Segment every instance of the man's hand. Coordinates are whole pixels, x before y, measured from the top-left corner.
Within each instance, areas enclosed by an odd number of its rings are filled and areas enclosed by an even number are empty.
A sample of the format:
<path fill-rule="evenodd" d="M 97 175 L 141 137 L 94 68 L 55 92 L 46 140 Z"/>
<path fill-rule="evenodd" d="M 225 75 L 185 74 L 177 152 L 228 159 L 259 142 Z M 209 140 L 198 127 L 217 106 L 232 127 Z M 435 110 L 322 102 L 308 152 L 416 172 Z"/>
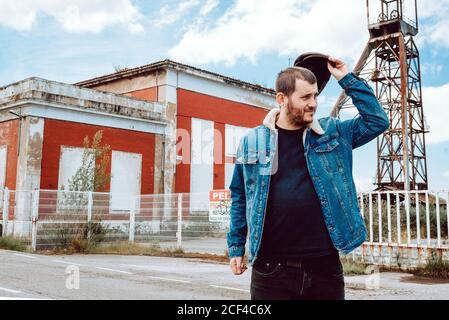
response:
<path fill-rule="evenodd" d="M 330 72 L 338 81 L 342 79 L 345 75 L 349 73 L 348 69 L 345 63 L 342 61 L 336 58 L 330 56 L 329 55 L 328 68 Z"/>
<path fill-rule="evenodd" d="M 231 269 L 235 276 L 236 275 L 241 275 L 247 268 L 246 264 L 243 263 L 243 257 L 235 257 L 230 259 L 230 263 Z"/>

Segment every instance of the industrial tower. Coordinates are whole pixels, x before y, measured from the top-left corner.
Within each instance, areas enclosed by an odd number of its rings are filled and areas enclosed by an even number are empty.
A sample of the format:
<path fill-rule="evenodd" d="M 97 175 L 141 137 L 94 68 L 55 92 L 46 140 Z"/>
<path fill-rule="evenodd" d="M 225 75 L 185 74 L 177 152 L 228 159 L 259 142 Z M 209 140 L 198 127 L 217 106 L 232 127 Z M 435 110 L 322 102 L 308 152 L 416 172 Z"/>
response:
<path fill-rule="evenodd" d="M 427 190 L 428 185 L 425 138 L 427 131 L 423 112 L 419 52 L 413 38 L 418 32 L 417 0 L 366 0 L 367 15 L 370 38 L 354 69 L 355 73 L 373 85 L 376 95 L 390 119 L 390 128 L 381 136 L 377 137 L 377 169 L 375 181 L 378 190 Z M 339 117 L 342 109 L 354 107 L 343 91 L 332 111 L 332 116 Z"/>

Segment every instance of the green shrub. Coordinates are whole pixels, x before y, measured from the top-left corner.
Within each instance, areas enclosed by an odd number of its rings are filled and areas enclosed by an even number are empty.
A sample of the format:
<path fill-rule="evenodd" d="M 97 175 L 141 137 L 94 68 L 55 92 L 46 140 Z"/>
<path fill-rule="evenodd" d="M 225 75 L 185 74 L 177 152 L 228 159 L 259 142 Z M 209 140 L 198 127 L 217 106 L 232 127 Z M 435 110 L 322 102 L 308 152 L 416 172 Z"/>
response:
<path fill-rule="evenodd" d="M 425 265 L 416 269 L 413 273 L 416 275 L 435 278 L 445 279 L 449 279 L 449 261 L 443 259 L 442 254 L 437 254 L 436 250 L 432 250 L 430 255 L 427 260 Z"/>
<path fill-rule="evenodd" d="M 0 248 L 3 249 L 11 250 L 16 251 L 26 251 L 26 247 L 22 242 L 21 240 L 10 236 L 6 236 L 4 237 L 0 237 Z"/>

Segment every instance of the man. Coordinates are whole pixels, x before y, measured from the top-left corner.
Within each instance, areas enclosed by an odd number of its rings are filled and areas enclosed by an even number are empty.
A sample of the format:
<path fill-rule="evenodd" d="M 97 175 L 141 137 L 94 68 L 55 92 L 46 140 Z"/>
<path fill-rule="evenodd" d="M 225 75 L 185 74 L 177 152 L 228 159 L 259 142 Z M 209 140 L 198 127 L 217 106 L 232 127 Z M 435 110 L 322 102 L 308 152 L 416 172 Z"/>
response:
<path fill-rule="evenodd" d="M 369 85 L 349 71 L 344 61 L 325 55 L 325 72 L 314 72 L 319 75 L 318 84 L 315 74 L 308 69 L 300 67 L 289 68 L 281 72 L 276 81 L 276 100 L 280 107 L 269 112 L 262 125 L 252 129 L 242 138 L 237 152 L 235 168 L 230 186 L 231 194 L 231 218 L 230 229 L 227 235 L 228 250 L 232 272 L 236 275 L 242 274 L 246 268 L 243 259 L 247 234 L 249 228 L 249 262 L 252 266 L 251 285 L 251 299 L 344 299 L 344 278 L 339 253 L 347 254 L 362 244 L 367 236 L 366 227 L 359 211 L 356 191 L 352 175 L 352 150 L 367 143 L 389 128 L 389 120 Z M 317 97 L 329 78 L 332 73 L 360 113 L 354 119 L 343 121 L 330 117 L 316 119 Z M 330 73 L 324 80 L 326 72 Z"/>

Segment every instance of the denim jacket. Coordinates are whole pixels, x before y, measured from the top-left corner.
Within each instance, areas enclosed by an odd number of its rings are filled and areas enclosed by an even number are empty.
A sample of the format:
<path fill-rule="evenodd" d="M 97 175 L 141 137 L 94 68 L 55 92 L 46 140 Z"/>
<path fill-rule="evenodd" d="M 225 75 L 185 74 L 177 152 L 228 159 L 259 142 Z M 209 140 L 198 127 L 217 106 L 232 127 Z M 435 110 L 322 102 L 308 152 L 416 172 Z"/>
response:
<path fill-rule="evenodd" d="M 304 152 L 309 172 L 320 203 L 326 226 L 334 246 L 339 252 L 346 254 L 358 247 L 366 240 L 367 232 L 363 219 L 360 213 L 356 190 L 352 173 L 352 150 L 369 142 L 385 131 L 389 126 L 389 120 L 370 86 L 362 79 L 351 73 L 349 73 L 338 82 L 352 100 L 359 113 L 354 119 L 342 121 L 332 117 L 316 119 L 307 127 L 303 134 Z M 257 257 L 262 237 L 271 176 L 276 173 L 276 165 L 278 134 L 275 124 L 280 109 L 273 109 L 268 113 L 261 126 L 250 129 L 240 142 L 236 155 L 236 161 L 230 187 L 231 194 L 230 227 L 227 237 L 228 251 L 229 257 L 243 257 L 245 253 L 245 246 L 249 229 L 249 264 L 253 263 Z"/>

